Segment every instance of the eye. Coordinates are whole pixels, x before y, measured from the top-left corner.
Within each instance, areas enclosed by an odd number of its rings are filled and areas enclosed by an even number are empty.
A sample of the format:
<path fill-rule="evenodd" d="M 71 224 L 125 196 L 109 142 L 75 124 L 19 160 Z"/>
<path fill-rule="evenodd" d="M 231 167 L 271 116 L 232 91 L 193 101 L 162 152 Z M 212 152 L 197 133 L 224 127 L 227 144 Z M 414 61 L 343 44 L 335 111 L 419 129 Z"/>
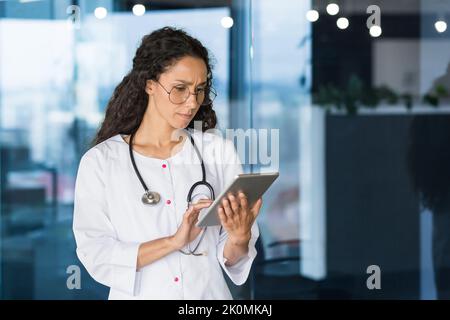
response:
<path fill-rule="evenodd" d="M 197 88 L 196 91 L 197 93 L 201 93 L 205 91 L 205 88 Z"/>
<path fill-rule="evenodd" d="M 184 86 L 175 86 L 174 89 L 178 92 L 184 92 L 186 89 L 186 87 Z"/>

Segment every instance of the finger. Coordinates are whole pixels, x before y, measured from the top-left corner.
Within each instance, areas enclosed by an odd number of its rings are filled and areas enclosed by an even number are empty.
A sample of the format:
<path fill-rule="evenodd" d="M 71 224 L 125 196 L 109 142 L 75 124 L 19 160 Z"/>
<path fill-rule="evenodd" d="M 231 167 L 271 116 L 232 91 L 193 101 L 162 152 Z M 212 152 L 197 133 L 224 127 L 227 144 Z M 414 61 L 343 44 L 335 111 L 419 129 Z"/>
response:
<path fill-rule="evenodd" d="M 227 219 L 231 219 L 233 217 L 233 213 L 228 200 L 227 199 L 223 199 L 222 202 L 223 207 L 226 215 L 227 217 Z"/>
<path fill-rule="evenodd" d="M 192 223 L 192 220 L 198 218 L 198 217 L 200 210 L 197 209 L 194 205 L 190 205 L 186 212 L 185 213 L 184 218 L 187 222 Z"/>
<path fill-rule="evenodd" d="M 234 214 L 239 214 L 239 204 L 234 195 L 229 195 L 228 197 L 232 210 Z"/>
<path fill-rule="evenodd" d="M 214 202 L 210 201 L 201 201 L 203 202 L 198 202 L 192 205 L 195 205 L 193 206 L 199 205 L 203 206 L 203 205 L 207 204 L 205 205 L 210 205 Z"/>
<path fill-rule="evenodd" d="M 197 202 L 196 203 L 196 204 L 201 203 L 211 203 L 214 201 L 210 199 L 201 199 Z"/>
<path fill-rule="evenodd" d="M 199 216 L 199 212 L 197 211 L 198 212 L 194 212 L 191 217 L 192 220 L 191 221 L 195 223 L 196 222 L 198 221 Z"/>
<path fill-rule="evenodd" d="M 188 218 L 188 221 L 190 225 L 195 224 L 193 223 L 197 222 L 199 216 L 199 212 L 193 211 Z"/>
<path fill-rule="evenodd" d="M 221 224 L 223 225 L 227 224 L 227 217 L 224 212 L 224 210 L 222 206 L 220 206 L 218 210 L 218 213 Z"/>
<path fill-rule="evenodd" d="M 197 213 L 198 213 L 198 209 L 197 211 L 194 206 L 190 206 L 188 210 L 186 211 L 185 215 L 188 219 L 189 218 L 193 215 Z"/>
<path fill-rule="evenodd" d="M 259 198 L 253 206 L 251 210 L 252 212 L 254 217 L 256 218 L 259 213 L 262 206 L 262 198 Z"/>
<path fill-rule="evenodd" d="M 248 209 L 248 202 L 247 198 L 244 193 L 240 192 L 242 193 L 239 193 L 240 204 L 242 208 L 243 211 L 247 211 Z"/>
<path fill-rule="evenodd" d="M 187 209 L 183 217 L 185 219 L 186 219 L 191 215 L 194 210 L 193 206 L 191 204 Z"/>
<path fill-rule="evenodd" d="M 210 206 L 212 202 L 206 202 L 202 203 L 197 203 L 192 205 L 193 210 L 195 211 L 199 211 L 204 208 L 206 208 Z"/>

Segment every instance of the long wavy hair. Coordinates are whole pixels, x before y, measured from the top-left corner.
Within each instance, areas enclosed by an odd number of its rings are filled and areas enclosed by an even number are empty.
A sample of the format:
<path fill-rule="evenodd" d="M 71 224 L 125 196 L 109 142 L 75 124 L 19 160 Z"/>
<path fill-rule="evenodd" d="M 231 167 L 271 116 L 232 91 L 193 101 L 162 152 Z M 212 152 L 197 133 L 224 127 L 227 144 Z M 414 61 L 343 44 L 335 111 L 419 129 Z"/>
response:
<path fill-rule="evenodd" d="M 92 147 L 118 134 L 130 134 L 135 132 L 140 125 L 147 107 L 149 97 L 145 90 L 147 80 L 158 80 L 161 74 L 182 58 L 188 56 L 199 58 L 203 60 L 207 68 L 206 103 L 202 105 L 188 126 L 193 129 L 194 121 L 201 121 L 203 131 L 216 127 L 217 119 L 209 94 L 212 82 L 212 69 L 208 51 L 199 41 L 182 30 L 170 27 L 164 27 L 144 36 L 133 60 L 132 70 L 127 74 L 115 89 L 108 103 L 104 120 L 93 141 Z"/>

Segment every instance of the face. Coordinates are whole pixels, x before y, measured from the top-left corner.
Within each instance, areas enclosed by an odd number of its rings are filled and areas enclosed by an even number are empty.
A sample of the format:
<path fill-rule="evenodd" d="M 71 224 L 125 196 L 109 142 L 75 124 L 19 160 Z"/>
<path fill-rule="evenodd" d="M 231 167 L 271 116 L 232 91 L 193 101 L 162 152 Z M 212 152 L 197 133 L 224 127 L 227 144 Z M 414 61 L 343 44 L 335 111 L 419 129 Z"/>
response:
<path fill-rule="evenodd" d="M 174 129 L 186 128 L 197 112 L 200 107 L 196 95 L 192 94 L 197 92 L 200 97 L 206 88 L 207 76 L 207 70 L 206 65 L 202 59 L 188 56 L 182 58 L 160 75 L 158 82 L 151 80 L 147 81 L 146 91 L 149 95 L 151 116 L 156 116 L 167 122 Z M 188 91 L 190 93 L 186 101 L 179 103 L 182 99 L 178 100 L 175 98 L 187 95 Z M 169 99 L 168 92 L 172 92 Z"/>

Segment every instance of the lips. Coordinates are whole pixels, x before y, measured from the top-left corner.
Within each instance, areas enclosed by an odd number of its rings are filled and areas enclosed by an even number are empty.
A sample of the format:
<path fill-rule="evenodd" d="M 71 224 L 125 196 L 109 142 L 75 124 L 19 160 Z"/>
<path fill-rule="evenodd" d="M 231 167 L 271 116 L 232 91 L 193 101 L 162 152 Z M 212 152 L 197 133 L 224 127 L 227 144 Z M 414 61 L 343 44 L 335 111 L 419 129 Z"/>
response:
<path fill-rule="evenodd" d="M 178 113 L 179 116 L 183 118 L 188 120 L 192 118 L 192 115 L 186 114 L 182 114 Z"/>

